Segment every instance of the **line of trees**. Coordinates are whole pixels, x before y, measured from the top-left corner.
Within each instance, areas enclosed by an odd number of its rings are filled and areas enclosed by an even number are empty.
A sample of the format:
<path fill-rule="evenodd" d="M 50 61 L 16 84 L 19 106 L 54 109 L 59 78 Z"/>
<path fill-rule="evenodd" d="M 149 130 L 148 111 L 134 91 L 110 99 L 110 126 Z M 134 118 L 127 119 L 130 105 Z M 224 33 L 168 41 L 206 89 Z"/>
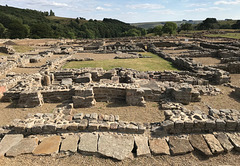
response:
<path fill-rule="evenodd" d="M 221 23 L 215 18 L 206 18 L 203 22 L 196 25 L 186 22 L 182 24 L 179 26 L 177 26 L 177 24 L 173 22 L 167 22 L 163 25 L 165 26 L 159 25 L 153 28 L 149 28 L 147 31 L 147 33 L 152 33 L 156 35 L 162 36 L 164 34 L 162 33 L 169 34 L 174 34 L 178 33 L 182 31 L 201 30 L 220 29 L 240 29 L 240 20 L 238 20 L 234 23 L 231 23 L 234 21 L 229 20 L 232 22 L 230 23 L 227 21 Z"/>
<path fill-rule="evenodd" d="M 94 20 L 90 19 L 88 22 L 85 18 L 79 17 L 75 18 L 77 19 L 48 17 L 49 16 L 55 16 L 54 12 L 51 9 L 50 12 L 42 12 L 34 10 L 25 9 L 21 9 L 5 6 L 0 6 L 0 38 L 27 38 L 25 37 L 34 38 L 96 38 L 107 38 L 129 36 L 142 36 L 146 35 L 146 30 L 141 28 L 134 27 L 129 24 L 122 22 L 118 20 L 105 18 L 101 21 Z"/>

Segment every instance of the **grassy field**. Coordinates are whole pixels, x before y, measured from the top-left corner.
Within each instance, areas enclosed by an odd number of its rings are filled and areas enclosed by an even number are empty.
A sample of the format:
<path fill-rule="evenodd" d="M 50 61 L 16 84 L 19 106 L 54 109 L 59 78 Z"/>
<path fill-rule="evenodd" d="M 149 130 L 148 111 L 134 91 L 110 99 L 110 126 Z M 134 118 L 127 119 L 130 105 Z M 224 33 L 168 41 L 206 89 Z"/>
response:
<path fill-rule="evenodd" d="M 204 36 L 211 37 L 218 37 L 229 38 L 236 39 L 240 39 L 240 33 L 228 33 L 224 34 L 212 34 L 206 35 Z"/>
<path fill-rule="evenodd" d="M 92 61 L 72 62 L 67 63 L 63 68 L 77 68 L 90 67 L 94 68 L 101 67 L 106 70 L 112 69 L 117 67 L 130 68 L 140 71 L 154 71 L 173 70 L 178 70 L 174 67 L 173 67 L 171 63 L 161 58 L 154 54 L 150 53 L 141 53 L 145 56 L 150 56 L 153 58 L 149 58 L 129 59 L 112 59 L 106 60 Z"/>
<path fill-rule="evenodd" d="M 33 48 L 29 46 L 15 45 L 13 46 L 12 46 L 15 51 L 19 53 L 25 53 L 30 51 L 34 49 Z"/>

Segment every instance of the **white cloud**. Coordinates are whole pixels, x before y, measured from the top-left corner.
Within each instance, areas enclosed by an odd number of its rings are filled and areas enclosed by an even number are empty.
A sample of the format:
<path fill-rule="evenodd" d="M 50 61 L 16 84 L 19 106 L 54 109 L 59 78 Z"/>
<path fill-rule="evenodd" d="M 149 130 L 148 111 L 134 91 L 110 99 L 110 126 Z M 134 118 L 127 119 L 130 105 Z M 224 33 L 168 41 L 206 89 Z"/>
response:
<path fill-rule="evenodd" d="M 217 7 L 210 7 L 208 8 L 197 8 L 189 10 L 183 10 L 186 12 L 205 12 L 213 10 L 218 11 L 224 11 L 229 9 Z"/>
<path fill-rule="evenodd" d="M 95 10 L 104 10 L 104 8 L 99 6 L 95 8 L 97 9 Z"/>
<path fill-rule="evenodd" d="M 216 5 L 235 5 L 240 4 L 240 0 L 220 0 L 222 1 L 217 1 L 213 3 Z"/>
<path fill-rule="evenodd" d="M 160 4 L 154 4 L 146 3 L 144 4 L 138 4 L 130 5 L 126 5 L 127 8 L 134 9 L 161 9 L 166 7 Z"/>
<path fill-rule="evenodd" d="M 113 6 L 110 4 L 104 4 L 104 6 L 109 7 Z"/>
<path fill-rule="evenodd" d="M 169 9 L 165 9 L 167 10 L 153 10 L 149 12 L 156 14 L 159 14 L 164 15 L 162 14 L 167 15 L 173 15 L 177 14 L 173 11 Z"/>
<path fill-rule="evenodd" d="M 100 11 L 112 11 L 112 9 L 108 8 L 104 8 L 100 6 L 99 6 L 95 8 L 97 9 L 95 10 Z"/>
<path fill-rule="evenodd" d="M 200 7 L 207 6 L 207 4 L 205 3 L 193 3 L 195 4 L 190 4 L 185 7 Z"/>

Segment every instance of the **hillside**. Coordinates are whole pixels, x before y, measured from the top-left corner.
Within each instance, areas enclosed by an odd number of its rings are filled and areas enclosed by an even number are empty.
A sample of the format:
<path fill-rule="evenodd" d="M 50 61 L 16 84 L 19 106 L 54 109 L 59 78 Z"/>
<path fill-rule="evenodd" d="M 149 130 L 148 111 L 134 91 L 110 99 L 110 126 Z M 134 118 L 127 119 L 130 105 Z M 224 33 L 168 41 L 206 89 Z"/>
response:
<path fill-rule="evenodd" d="M 166 22 L 167 21 L 163 22 L 165 21 L 161 22 L 150 22 L 136 23 L 132 23 L 131 25 L 141 28 L 147 29 L 157 27 L 155 26 L 161 25 L 163 26 Z M 184 20 L 182 21 L 172 21 L 170 22 L 174 22 L 179 26 L 184 23 L 190 23 L 194 25 L 196 25 L 202 22 L 204 20 L 187 20 L 189 21 Z M 227 24 L 231 25 L 237 22 L 235 21 L 237 20 L 219 20 L 219 24 L 221 25 L 225 25 Z"/>
<path fill-rule="evenodd" d="M 93 20 L 87 20 L 83 18 L 72 18 L 56 17 L 53 12 L 49 14 L 49 12 L 43 12 L 34 10 L 26 9 L 21 9 L 13 7 L 4 6 L 0 6 L 0 38 L 27 38 L 25 37 L 34 38 L 89 38 L 106 38 L 128 36 L 141 36 L 143 31 L 141 28 L 137 28 L 121 21 L 113 19 L 106 19 L 106 18 L 101 21 Z"/>

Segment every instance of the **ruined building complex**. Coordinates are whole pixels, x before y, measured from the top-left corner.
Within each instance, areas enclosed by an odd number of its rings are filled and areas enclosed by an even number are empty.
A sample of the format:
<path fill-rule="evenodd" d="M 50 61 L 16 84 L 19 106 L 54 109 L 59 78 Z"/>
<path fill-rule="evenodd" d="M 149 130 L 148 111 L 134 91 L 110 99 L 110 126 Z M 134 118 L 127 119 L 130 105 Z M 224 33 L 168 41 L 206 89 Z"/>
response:
<path fill-rule="evenodd" d="M 240 111 L 235 109 L 216 109 L 209 106 L 208 112 L 200 110 L 190 110 L 184 107 L 192 103 L 200 103 L 202 96 L 216 96 L 222 93 L 219 86 L 231 87 L 233 96 L 240 96 L 240 87 L 231 83 L 231 74 L 240 74 L 240 42 L 232 40 L 222 40 L 214 41 L 202 39 L 190 39 L 186 41 L 182 38 L 164 38 L 153 37 L 149 38 L 132 38 L 85 40 L 63 40 L 41 44 L 35 44 L 36 48 L 35 53 L 23 54 L 16 53 L 8 46 L 0 46 L 0 51 L 11 54 L 0 59 L 0 92 L 1 102 L 15 102 L 17 108 L 29 108 L 40 107 L 46 103 L 62 103 L 61 107 L 55 108 L 52 113 L 43 113 L 31 114 L 25 119 L 15 119 L 13 123 L 0 128 L 0 156 L 7 156 L 12 157 L 30 152 L 35 155 L 49 155 L 57 153 L 73 153 L 77 152 L 105 156 L 120 160 L 131 157 L 132 152 L 137 156 L 166 154 L 176 155 L 183 154 L 197 150 L 208 156 L 230 151 L 234 149 L 240 152 Z M 80 54 L 93 54 L 100 57 L 104 54 L 116 54 L 116 59 L 151 58 L 142 56 L 141 52 L 145 51 L 153 53 L 173 64 L 180 71 L 139 71 L 128 68 L 114 68 L 110 70 L 99 68 L 62 69 L 63 65 L 72 61 L 95 61 L 95 58 L 76 56 Z M 72 109 L 83 108 L 90 108 L 99 102 L 121 102 L 127 105 L 145 107 L 147 102 L 155 102 L 159 104 L 159 110 L 164 112 L 165 120 L 156 122 L 150 121 L 148 123 L 130 122 L 123 121 L 118 115 L 108 115 L 93 113 L 86 114 L 80 113 L 74 115 Z M 197 61 L 198 58 L 213 58 L 221 62 L 213 64 L 203 64 Z M 14 69 L 33 69 L 38 72 L 29 73 L 13 72 Z M 37 135 L 50 135 L 39 142 Z M 51 149 L 46 148 L 48 142 L 52 142 Z"/>

